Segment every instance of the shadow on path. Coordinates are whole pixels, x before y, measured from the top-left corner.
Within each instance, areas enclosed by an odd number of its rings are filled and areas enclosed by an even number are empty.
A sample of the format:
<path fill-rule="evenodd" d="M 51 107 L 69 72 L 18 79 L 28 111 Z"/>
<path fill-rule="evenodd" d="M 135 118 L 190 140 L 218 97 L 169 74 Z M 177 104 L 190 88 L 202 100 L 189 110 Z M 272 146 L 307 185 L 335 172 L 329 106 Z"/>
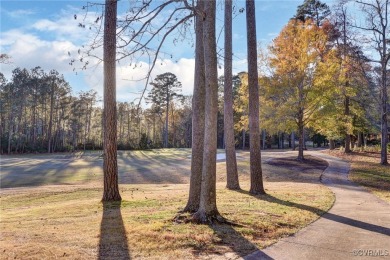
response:
<path fill-rule="evenodd" d="M 123 222 L 121 211 L 121 202 L 103 202 L 103 212 L 100 231 L 100 236 L 98 258 L 99 260 L 114 259 L 124 259 L 129 260 L 131 259 L 126 232 Z"/>
<path fill-rule="evenodd" d="M 302 210 L 309 211 L 316 214 L 321 217 L 329 220 L 359 228 L 369 231 L 386 235 L 390 236 L 390 228 L 369 223 L 342 216 L 330 213 L 314 207 L 289 201 L 282 200 L 268 194 L 264 195 L 255 196 L 246 191 L 241 190 L 240 192 L 245 194 L 250 195 L 258 199 L 264 200 L 272 203 L 276 203 L 290 207 L 294 207 Z"/>
<path fill-rule="evenodd" d="M 233 226 L 228 224 L 214 224 L 209 226 L 214 230 L 214 234 L 221 240 L 217 244 L 231 248 L 234 253 L 239 256 L 243 257 L 256 250 L 260 250 L 257 247 L 235 230 Z M 269 260 L 274 259 L 263 253 L 261 260 L 262 259 Z M 230 259 L 231 258 L 225 255 L 225 257 Z"/>

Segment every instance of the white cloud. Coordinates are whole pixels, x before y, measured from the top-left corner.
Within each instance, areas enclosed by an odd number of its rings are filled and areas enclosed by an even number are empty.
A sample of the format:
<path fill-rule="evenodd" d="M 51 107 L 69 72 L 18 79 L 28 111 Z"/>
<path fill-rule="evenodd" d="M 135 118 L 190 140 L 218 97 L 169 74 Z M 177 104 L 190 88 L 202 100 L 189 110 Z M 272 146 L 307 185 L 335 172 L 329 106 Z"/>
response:
<path fill-rule="evenodd" d="M 29 29 L 35 30 L 39 32 L 49 34 L 53 38 L 57 40 L 69 40 L 73 42 L 82 44 L 92 37 L 96 33 L 96 29 L 94 27 L 94 21 L 98 15 L 97 13 L 90 12 L 86 17 L 80 9 L 71 8 L 68 10 L 62 10 L 60 15 L 56 16 L 52 20 L 46 19 L 41 19 L 35 22 L 31 25 Z M 85 29 L 79 26 L 79 23 L 86 25 Z M 74 15 L 76 15 L 77 19 L 74 19 Z M 88 28 L 91 26 L 91 29 Z"/>
<path fill-rule="evenodd" d="M 145 80 L 140 80 L 146 76 L 149 69 L 148 63 L 142 62 L 138 62 L 136 68 L 128 66 L 117 65 L 117 100 L 130 102 L 134 101 L 138 103 L 138 99 L 145 86 L 146 82 Z M 168 59 L 161 60 L 157 60 L 156 65 L 151 75 L 151 79 L 155 78 L 158 75 L 166 72 L 170 72 L 176 75 L 178 79 L 182 84 L 182 94 L 187 95 L 191 95 L 193 91 L 194 71 L 195 59 L 190 59 L 182 58 L 176 63 Z M 103 96 L 103 67 L 102 64 L 93 69 L 90 69 L 84 72 L 85 80 L 90 87 L 98 92 L 100 96 Z M 150 84 L 148 88 L 150 91 Z"/>
<path fill-rule="evenodd" d="M 77 47 L 71 41 L 47 41 L 40 39 L 37 35 L 29 34 L 19 30 L 11 30 L 6 32 L 2 33 L 1 40 L 1 47 L 11 58 L 12 64 L 7 66 L 3 66 L 2 69 L 7 78 L 10 78 L 11 72 L 15 67 L 20 67 L 29 69 L 40 65 L 45 70 L 57 69 L 60 73 L 69 72 L 73 69 L 69 64 L 70 58 L 66 53 L 77 50 Z"/>
<path fill-rule="evenodd" d="M 91 39 L 92 30 L 78 27 L 79 19 L 75 20 L 73 14 L 80 12 L 76 17 L 81 17 L 82 10 L 70 7 L 66 10 L 62 10 L 59 15 L 54 15 L 53 18 L 46 18 L 37 20 L 26 26 L 2 32 L 0 36 L 0 48 L 12 57 L 12 65 L 2 65 L 1 71 L 5 74 L 6 78 L 10 79 L 12 70 L 16 67 L 20 67 L 30 69 L 38 66 L 47 71 L 54 69 L 64 75 L 65 79 L 69 80 L 74 91 L 76 93 L 82 90 L 94 89 L 98 92 L 99 96 L 103 96 L 103 63 L 98 64 L 96 59 L 88 58 L 90 66 L 86 71 L 77 71 L 78 77 L 73 71 L 73 67 L 69 65 L 70 60 L 76 55 L 81 45 L 86 45 Z M 159 74 L 170 72 L 174 73 L 182 84 L 182 94 L 187 95 L 191 95 L 193 90 L 195 60 L 192 58 L 187 58 L 179 57 L 188 53 L 189 46 L 184 43 L 180 43 L 176 46 L 167 42 L 166 48 L 173 52 L 176 62 L 171 59 L 158 59 L 151 75 L 151 80 Z M 122 63 L 117 65 L 117 100 L 130 102 L 133 101 L 138 102 L 136 99 L 140 97 L 140 92 L 145 88 L 145 80 L 139 80 L 146 76 L 150 65 L 146 61 L 138 62 L 136 68 L 130 67 L 128 62 L 123 61 Z M 88 16 L 89 22 L 93 21 L 96 17 L 97 13 L 92 13 Z M 102 57 L 102 49 L 96 49 L 96 53 L 98 57 Z M 219 75 L 223 75 L 223 66 L 219 70 Z M 70 51 L 71 56 L 67 55 Z M 241 62 L 238 66 L 242 66 Z"/>
<path fill-rule="evenodd" d="M 5 15 L 7 15 L 12 18 L 22 18 L 26 16 L 31 15 L 37 13 L 33 10 L 29 9 L 19 9 L 10 11 L 3 9 L 2 12 L 4 12 Z"/>

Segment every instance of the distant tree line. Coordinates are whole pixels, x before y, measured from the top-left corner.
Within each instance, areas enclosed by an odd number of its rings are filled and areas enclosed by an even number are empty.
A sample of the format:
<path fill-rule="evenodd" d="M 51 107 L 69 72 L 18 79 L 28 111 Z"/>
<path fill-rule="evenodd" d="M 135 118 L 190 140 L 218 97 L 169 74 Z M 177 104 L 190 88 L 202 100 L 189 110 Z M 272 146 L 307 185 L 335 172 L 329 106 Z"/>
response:
<path fill-rule="evenodd" d="M 74 95 L 71 87 L 64 77 L 54 70 L 46 72 L 39 67 L 30 70 L 18 68 L 13 70 L 11 79 L 7 80 L 0 72 L 0 153 L 5 153 L 60 152 L 91 149 L 102 149 L 103 141 L 102 121 L 103 117 L 100 99 L 94 90 L 80 92 Z M 136 149 L 159 148 L 163 147 L 164 139 L 163 130 L 166 124 L 165 119 L 166 114 L 156 109 L 156 105 L 146 109 L 138 106 L 132 102 L 117 102 L 117 134 L 118 149 Z M 169 141 L 167 147 L 191 147 L 191 113 L 190 97 L 183 97 L 179 100 L 172 99 L 168 106 L 170 130 L 167 136 Z"/>

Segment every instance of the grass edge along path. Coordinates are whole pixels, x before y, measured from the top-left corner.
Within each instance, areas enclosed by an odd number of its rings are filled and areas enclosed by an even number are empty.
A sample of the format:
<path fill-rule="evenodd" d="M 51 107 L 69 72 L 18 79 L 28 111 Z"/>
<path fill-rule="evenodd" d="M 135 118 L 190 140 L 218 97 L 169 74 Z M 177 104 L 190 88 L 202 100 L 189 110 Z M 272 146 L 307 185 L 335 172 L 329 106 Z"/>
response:
<path fill-rule="evenodd" d="M 348 161 L 351 163 L 351 167 L 348 178 L 355 183 L 362 186 L 375 195 L 390 204 L 390 165 L 380 165 L 380 152 L 373 152 L 355 151 L 351 153 L 347 154 L 337 150 L 327 151 L 331 155 L 339 157 Z"/>

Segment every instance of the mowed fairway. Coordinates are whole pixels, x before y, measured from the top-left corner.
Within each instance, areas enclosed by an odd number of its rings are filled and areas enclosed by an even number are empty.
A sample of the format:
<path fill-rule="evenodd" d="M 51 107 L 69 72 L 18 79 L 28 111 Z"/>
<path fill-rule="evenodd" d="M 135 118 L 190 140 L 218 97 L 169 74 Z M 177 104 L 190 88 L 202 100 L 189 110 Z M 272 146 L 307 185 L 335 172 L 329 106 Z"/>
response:
<path fill-rule="evenodd" d="M 27 155 L 1 156 L 1 174 L 0 179 L 2 188 L 49 185 L 72 184 L 84 184 L 102 182 L 103 170 L 102 172 L 103 159 L 101 151 L 86 151 L 86 152 L 46 155 Z M 119 182 L 122 184 L 159 183 L 187 183 L 189 178 L 190 160 L 191 151 L 188 149 L 159 149 L 161 150 L 141 151 L 118 151 Z"/>
<path fill-rule="evenodd" d="M 267 195 L 259 196 L 251 196 L 247 191 L 249 187 L 249 152 L 237 152 L 240 182 L 243 191 L 230 191 L 225 188 L 225 160 L 218 160 L 217 169 L 217 204 L 221 214 L 237 225 L 196 225 L 173 220 L 175 216 L 185 205 L 188 193 L 190 169 L 190 149 L 163 149 L 150 151 L 118 151 L 118 157 L 120 190 L 123 200 L 121 204 L 109 203 L 103 205 L 100 201 L 102 194 L 102 161 L 101 152 L 92 152 L 69 154 L 5 156 L 1 158 L 1 201 L 0 242 L 1 246 L 0 259 L 128 259 L 132 258 L 153 259 L 194 259 L 235 258 L 246 255 L 259 248 L 264 248 L 282 237 L 292 234 L 313 221 L 330 208 L 334 200 L 332 192 L 319 183 L 319 178 L 327 164 L 308 155 L 309 162 L 303 165 L 292 159 L 297 152 L 263 152 L 263 165 L 265 184 Z"/>

